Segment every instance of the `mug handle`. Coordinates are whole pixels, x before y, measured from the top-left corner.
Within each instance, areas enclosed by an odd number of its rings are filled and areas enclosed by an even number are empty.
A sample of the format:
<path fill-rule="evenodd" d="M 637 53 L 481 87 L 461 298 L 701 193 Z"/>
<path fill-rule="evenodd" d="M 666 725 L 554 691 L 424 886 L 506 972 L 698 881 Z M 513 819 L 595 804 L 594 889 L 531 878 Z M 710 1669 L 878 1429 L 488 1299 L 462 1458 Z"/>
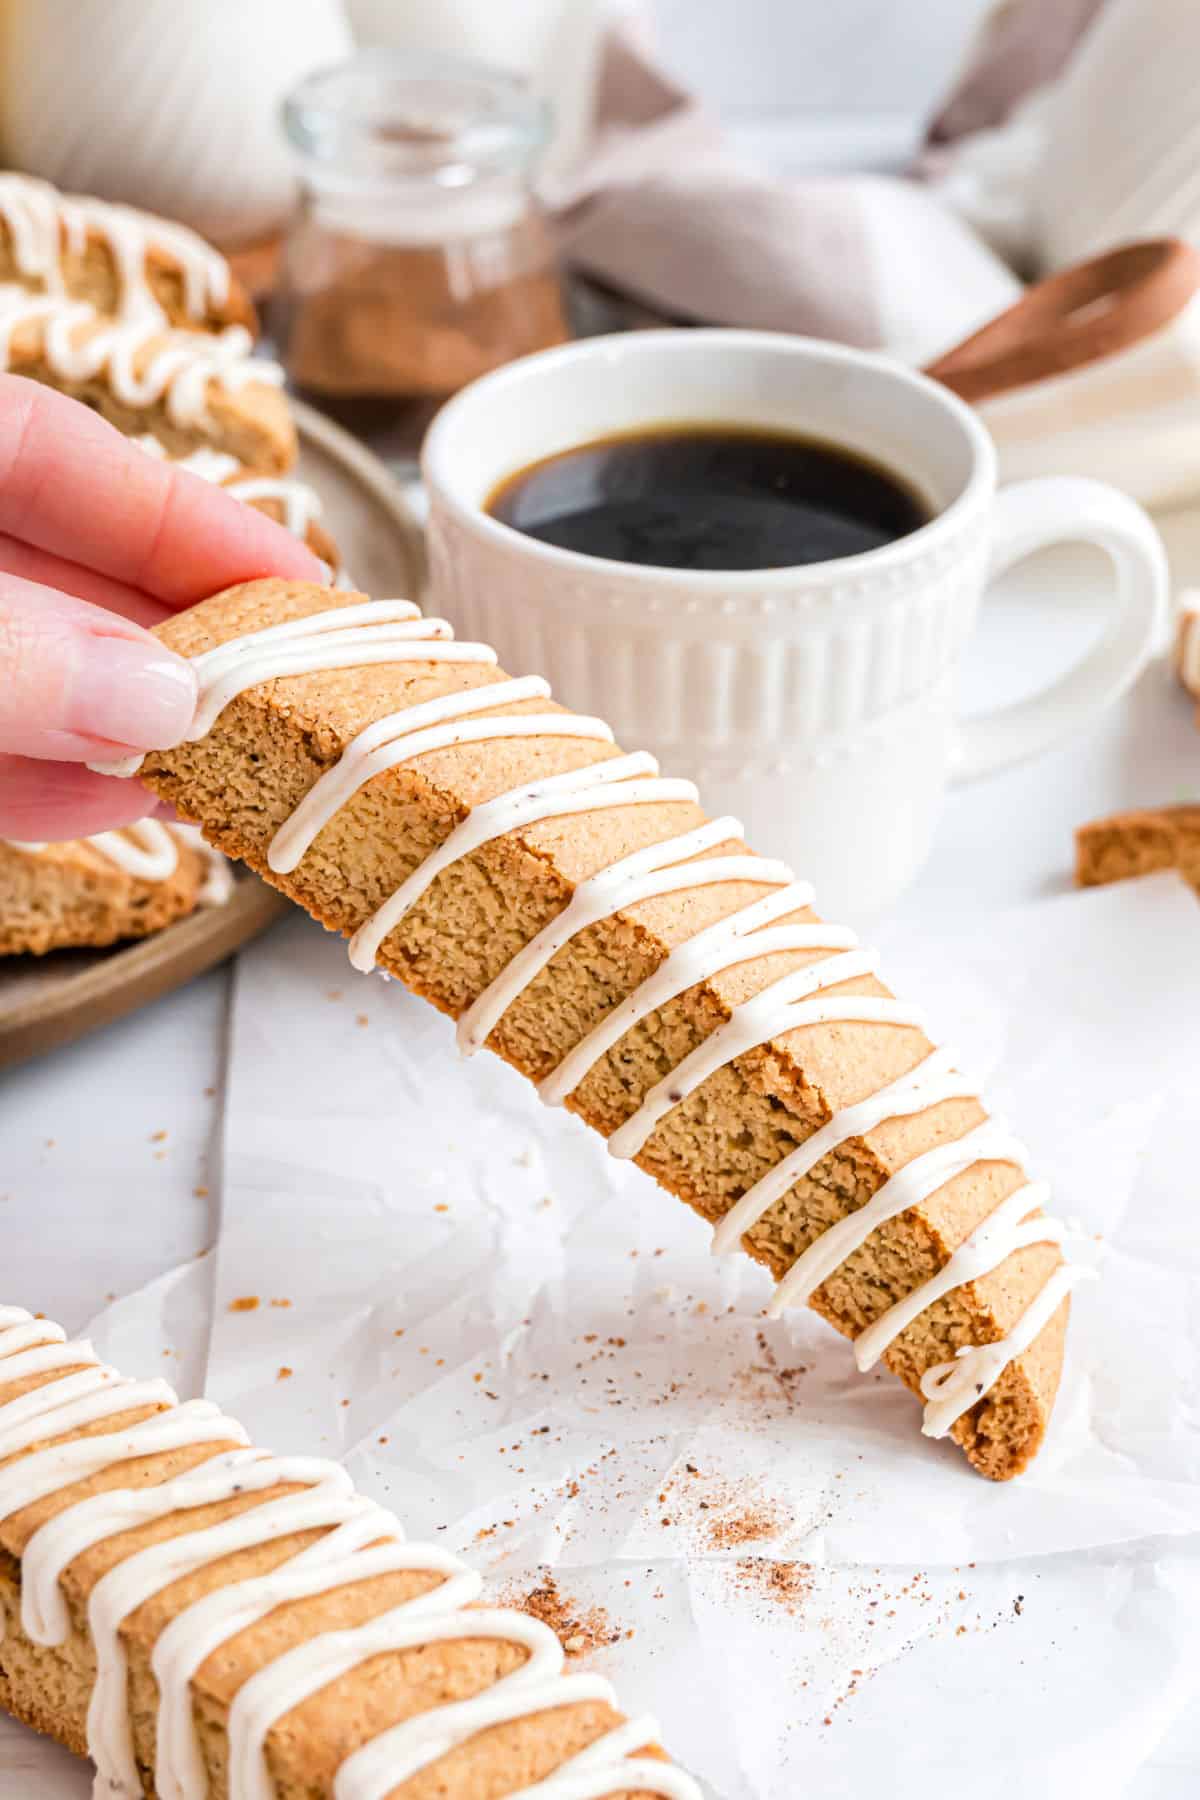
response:
<path fill-rule="evenodd" d="M 1071 541 L 1095 544 L 1107 553 L 1113 566 L 1118 604 L 1111 628 L 1079 664 L 1031 697 L 959 722 L 950 778 L 956 783 L 970 781 L 1039 754 L 1066 737 L 1127 690 L 1161 642 L 1167 614 L 1168 575 L 1165 551 L 1157 531 L 1144 510 L 1125 494 L 1100 482 L 1076 477 L 1048 477 L 1014 483 L 998 491 L 994 506 L 986 584 L 1036 550 Z"/>

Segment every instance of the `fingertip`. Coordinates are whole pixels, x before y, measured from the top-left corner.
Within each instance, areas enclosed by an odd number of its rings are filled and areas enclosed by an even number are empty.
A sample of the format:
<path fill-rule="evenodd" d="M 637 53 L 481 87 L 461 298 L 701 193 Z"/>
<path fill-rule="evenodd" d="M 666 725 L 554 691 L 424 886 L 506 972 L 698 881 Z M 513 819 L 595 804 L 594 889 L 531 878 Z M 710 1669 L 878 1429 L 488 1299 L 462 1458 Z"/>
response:
<path fill-rule="evenodd" d="M 76 763 L 47 763 L 21 757 L 0 756 L 0 837 L 24 841 L 64 841 L 131 824 L 153 812 L 156 803 L 153 795 L 138 782 L 98 775 Z"/>

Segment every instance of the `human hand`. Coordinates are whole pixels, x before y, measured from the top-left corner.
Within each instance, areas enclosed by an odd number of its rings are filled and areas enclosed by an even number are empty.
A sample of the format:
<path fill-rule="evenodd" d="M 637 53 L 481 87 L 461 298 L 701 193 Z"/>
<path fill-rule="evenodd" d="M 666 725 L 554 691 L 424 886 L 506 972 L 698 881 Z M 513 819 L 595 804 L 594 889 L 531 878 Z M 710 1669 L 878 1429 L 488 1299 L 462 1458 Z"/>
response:
<path fill-rule="evenodd" d="M 323 566 L 295 536 L 221 489 L 149 456 L 86 407 L 40 384 L 0 374 L 0 837 L 57 841 L 127 824 L 153 810 L 155 801 L 139 783 L 94 774 L 84 764 L 178 743 L 192 716 L 196 688 L 190 664 L 153 639 L 146 627 L 224 587 L 262 575 L 320 581 Z"/>

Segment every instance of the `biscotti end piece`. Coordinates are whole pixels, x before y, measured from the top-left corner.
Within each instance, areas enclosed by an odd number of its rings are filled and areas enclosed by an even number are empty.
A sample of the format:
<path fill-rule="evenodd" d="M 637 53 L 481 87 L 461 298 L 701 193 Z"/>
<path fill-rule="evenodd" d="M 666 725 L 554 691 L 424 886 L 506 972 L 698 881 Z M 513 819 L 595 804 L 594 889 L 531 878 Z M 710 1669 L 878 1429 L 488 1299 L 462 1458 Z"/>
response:
<path fill-rule="evenodd" d="M 409 1545 L 393 1515 L 356 1495 L 335 1464 L 250 1450 L 240 1427 L 206 1402 L 183 1407 L 162 1381 L 129 1385 L 53 1324 L 0 1304 L 0 1707 L 80 1755 L 98 1755 L 98 1791 L 133 1793 L 116 1762 L 127 1754 L 138 1793 L 164 1800 L 198 1753 L 207 1800 L 232 1800 L 230 1726 L 234 1701 L 252 1677 L 269 1670 L 277 1693 L 258 1730 L 273 1800 L 335 1800 L 349 1760 L 404 1724 L 406 1737 L 383 1744 L 382 1782 L 366 1785 L 381 1800 L 498 1800 L 545 1780 L 584 1751 L 600 1757 L 617 1782 L 602 1791 L 616 1800 L 699 1800 L 698 1791 L 655 1744 L 652 1721 L 631 1728 L 626 1745 L 598 1742 L 624 1723 L 605 1684 L 563 1673 L 562 1649 L 546 1627 L 503 1609 L 471 1610 L 482 1584 L 461 1562 L 434 1546 Z M 136 1556 L 143 1559 L 125 1611 L 101 1608 L 111 1621 L 106 1635 L 91 1604 L 101 1581 Z M 89 1531 L 57 1551 L 41 1528 L 83 1505 Z M 333 1659 L 322 1682 L 290 1677 L 281 1660 L 297 1651 Z M 21 1487 L 48 1450 L 87 1459 Z M 170 1547 L 173 1561 L 147 1581 L 145 1560 L 156 1547 Z M 529 1690 L 497 1685 L 537 1656 Z M 169 1626 L 173 1628 L 174 1659 L 151 1662 Z M 491 1713 L 467 1721 L 455 1704 L 478 1699 Z M 31 1587 L 39 1596 L 33 1625 L 21 1602 Z M 213 1633 L 213 1604 L 222 1608 L 223 1635 Z M 167 1715 L 177 1721 L 175 1738 L 157 1728 Z M 52 1618 L 46 1589 L 66 1610 Z M 387 1785 L 400 1760 L 411 1772 Z M 208 1603 L 203 1623 L 189 1609 Z"/>
<path fill-rule="evenodd" d="M 1083 825 L 1076 830 L 1076 882 L 1081 887 L 1097 886 L 1174 868 L 1200 893 L 1200 804 L 1181 804 L 1148 809 L 1133 810 Z"/>
<path fill-rule="evenodd" d="M 619 755 L 612 745 L 561 736 L 504 737 L 432 751 L 378 775 L 338 808 L 291 874 L 268 866 L 270 840 L 360 731 L 400 709 L 507 679 L 487 663 L 408 662 L 321 671 L 262 682 L 228 703 L 204 738 L 146 758 L 142 777 L 228 854 L 239 857 L 331 929 L 348 934 L 362 926 L 474 807 L 516 786 Z M 635 1160 L 714 1225 L 756 1184 L 837 1115 L 910 1073 L 933 1049 L 916 1025 L 861 1022 L 806 1025 L 733 1059 L 664 1117 Z M 580 884 L 621 857 L 699 827 L 705 815 L 688 799 L 557 818 L 510 831 L 451 863 L 382 943 L 378 964 L 456 1019 L 568 902 Z M 748 878 L 636 903 L 574 936 L 504 1012 L 487 1045 L 536 1082 L 548 1076 L 589 1031 L 663 964 L 672 949 L 759 897 L 765 888 Z M 941 1271 L 951 1255 L 1026 1183 L 1021 1167 L 1003 1156 L 977 1160 L 869 1236 L 812 1295 L 812 1307 L 852 1339 Z M 960 1139 L 988 1117 L 976 1098 L 949 1098 L 846 1139 L 790 1187 L 740 1240 L 779 1279 L 832 1225 L 851 1216 L 910 1160 Z M 651 1087 L 709 1037 L 743 1001 L 826 953 L 783 949 L 724 969 L 655 1009 L 598 1058 L 567 1103 L 606 1138 L 631 1117 Z M 1033 1240 L 977 1279 L 961 1282 L 920 1310 L 885 1352 L 886 1364 L 914 1391 L 932 1368 L 1008 1336 L 1063 1262 L 1056 1242 Z M 1063 1298 L 1039 1332 L 950 1430 L 979 1472 L 999 1481 L 1020 1473 L 1040 1447 L 1058 1387 L 1069 1302 Z M 235 587 L 164 623 L 158 635 L 188 657 L 263 627 L 361 603 L 364 596 L 271 579 Z M 889 996 L 872 974 L 839 984 L 847 996 Z M 513 712 L 554 710 L 537 699 L 512 705 Z M 745 847 L 726 843 L 711 853 L 740 856 Z"/>
<path fill-rule="evenodd" d="M 0 955 L 42 954 L 61 949 L 106 947 L 122 941 L 146 937 L 194 911 L 208 874 L 203 853 L 181 842 L 175 870 L 163 880 L 142 879 L 123 871 L 85 839 L 48 845 L 34 854 L 0 839 Z"/>

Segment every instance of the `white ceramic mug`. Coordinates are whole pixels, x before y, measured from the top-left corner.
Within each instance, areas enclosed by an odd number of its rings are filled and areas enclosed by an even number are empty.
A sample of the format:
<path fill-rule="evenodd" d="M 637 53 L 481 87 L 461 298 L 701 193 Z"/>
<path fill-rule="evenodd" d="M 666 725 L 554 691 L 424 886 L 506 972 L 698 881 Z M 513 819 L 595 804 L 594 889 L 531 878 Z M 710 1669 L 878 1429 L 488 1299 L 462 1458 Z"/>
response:
<path fill-rule="evenodd" d="M 1166 561 L 1156 530 L 1134 501 L 1096 482 L 1058 477 L 996 490 L 993 445 L 973 411 L 936 383 L 878 356 L 806 339 L 738 330 L 644 331 L 582 341 L 530 357 L 484 377 L 450 401 L 432 425 L 424 448 L 432 602 L 466 635 L 494 643 L 510 672 L 543 672 L 565 704 L 608 719 L 623 746 L 652 750 L 666 771 L 695 779 L 709 811 L 739 816 L 752 845 L 787 860 L 815 885 L 825 911 L 861 919 L 888 905 L 920 870 L 948 781 L 983 775 L 1046 749 L 1122 693 L 1157 645 L 1166 615 Z M 685 422 L 727 422 L 813 435 L 875 458 L 915 484 L 931 504 L 932 520 L 909 536 L 862 554 L 809 566 L 738 573 L 682 571 L 626 564 L 551 547 L 492 519 L 483 507 L 498 481 L 540 458 L 618 431 Z M 1028 699 L 966 722 L 954 716 L 958 662 L 987 580 L 1030 552 L 1066 539 L 1096 543 L 1110 555 L 1118 592 L 1109 627 L 1081 664 Z"/>

